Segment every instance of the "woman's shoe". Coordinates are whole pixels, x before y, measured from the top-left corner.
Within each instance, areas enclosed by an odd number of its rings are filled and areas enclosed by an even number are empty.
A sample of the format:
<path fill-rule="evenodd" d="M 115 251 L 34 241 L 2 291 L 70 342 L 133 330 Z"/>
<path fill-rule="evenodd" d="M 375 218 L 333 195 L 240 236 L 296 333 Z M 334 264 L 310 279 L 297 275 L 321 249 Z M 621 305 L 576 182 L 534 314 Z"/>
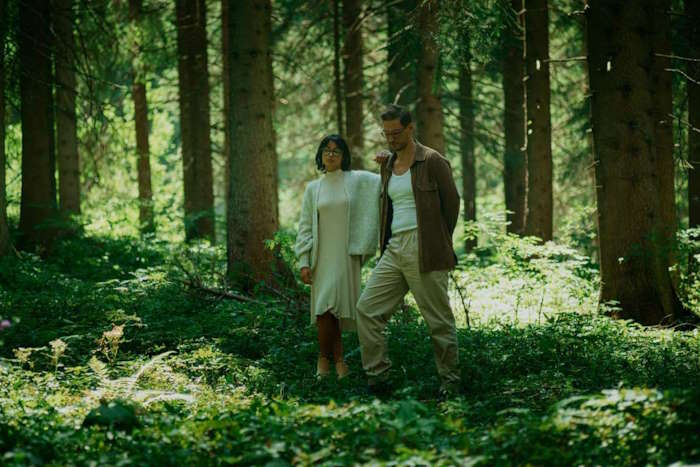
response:
<path fill-rule="evenodd" d="M 350 372 L 349 368 L 346 363 L 342 360 L 339 360 L 335 362 L 335 366 L 337 377 L 338 379 L 342 379 L 346 377 Z"/>
<path fill-rule="evenodd" d="M 317 368 L 316 377 L 327 377 L 330 373 L 330 361 L 327 357 L 319 356 L 317 363 Z"/>

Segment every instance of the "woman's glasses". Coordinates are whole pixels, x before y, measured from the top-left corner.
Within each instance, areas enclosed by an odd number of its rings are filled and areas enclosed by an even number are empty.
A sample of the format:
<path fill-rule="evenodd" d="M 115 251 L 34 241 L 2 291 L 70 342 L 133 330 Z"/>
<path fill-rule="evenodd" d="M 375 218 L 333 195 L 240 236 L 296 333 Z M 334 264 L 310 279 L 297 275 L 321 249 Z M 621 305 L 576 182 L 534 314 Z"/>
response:
<path fill-rule="evenodd" d="M 324 149 L 322 153 L 324 156 L 333 157 L 338 157 L 342 156 L 343 152 L 341 150 L 331 149 Z"/>

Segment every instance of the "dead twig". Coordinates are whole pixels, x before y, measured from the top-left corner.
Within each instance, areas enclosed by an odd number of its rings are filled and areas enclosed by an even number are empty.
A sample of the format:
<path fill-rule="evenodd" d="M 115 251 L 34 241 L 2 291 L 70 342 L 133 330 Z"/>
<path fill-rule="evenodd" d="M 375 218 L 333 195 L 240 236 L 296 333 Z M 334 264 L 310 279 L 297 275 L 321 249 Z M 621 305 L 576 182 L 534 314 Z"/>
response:
<path fill-rule="evenodd" d="M 469 305 L 466 304 L 465 301 L 464 295 L 461 287 L 456 279 L 454 275 L 454 273 L 450 272 L 450 276 L 452 279 L 458 292 L 462 302 L 463 307 L 465 312 L 466 320 L 467 327 L 470 328 L 471 327 L 470 323 L 469 312 Z"/>

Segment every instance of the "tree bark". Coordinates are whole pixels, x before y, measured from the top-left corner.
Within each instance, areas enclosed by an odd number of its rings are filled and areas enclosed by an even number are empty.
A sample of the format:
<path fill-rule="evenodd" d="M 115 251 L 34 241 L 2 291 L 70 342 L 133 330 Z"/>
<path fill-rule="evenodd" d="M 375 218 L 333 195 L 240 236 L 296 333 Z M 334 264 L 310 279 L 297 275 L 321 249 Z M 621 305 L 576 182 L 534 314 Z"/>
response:
<path fill-rule="evenodd" d="M 668 71 L 672 66 L 671 60 L 668 56 L 672 54 L 670 31 L 670 0 L 647 0 L 647 4 L 654 9 L 656 14 L 653 14 L 651 27 L 652 35 L 651 40 L 653 49 L 651 83 L 652 88 L 654 129 L 657 151 L 660 157 L 656 157 L 656 173 L 661 188 L 658 193 L 661 205 L 660 212 L 662 218 L 660 226 L 663 230 L 662 234 L 663 238 L 672 239 L 677 229 L 677 224 L 675 202 L 673 148 L 673 122 L 672 73 Z M 670 254 L 669 261 L 674 261 Z M 667 55 L 665 57 L 656 54 Z"/>
<path fill-rule="evenodd" d="M 641 4 L 632 0 L 589 0 L 586 15 L 593 132 L 602 283 L 600 299 L 602 304 L 615 299 L 619 304 L 615 316 L 634 320 L 647 325 L 658 324 L 680 316 L 683 310 L 674 290 L 669 270 L 674 230 L 667 225 L 667 204 L 673 193 L 672 177 L 658 172 L 672 168 L 672 154 L 661 131 L 668 131 L 658 119 L 666 105 L 661 99 L 670 99 L 669 83 L 658 75 L 663 73 L 663 63 L 655 54 L 668 54 L 667 45 L 658 39 L 667 33 L 668 0 L 649 0 Z"/>
<path fill-rule="evenodd" d="M 32 249 L 37 246 L 45 252 L 50 249 L 56 229 L 49 226 L 51 220 L 55 220 L 57 212 L 56 193 L 52 92 L 50 21 L 50 2 L 47 0 L 33 3 L 31 8 L 20 8 L 19 52 L 20 56 L 20 83 L 22 146 L 22 180 L 19 230 L 21 235 L 17 246 L 23 249 Z"/>
<path fill-rule="evenodd" d="M 233 281 L 248 287 L 252 281 L 271 279 L 274 266 L 274 253 L 265 246 L 265 241 L 274 237 L 274 233 L 278 230 L 277 161 L 274 130 L 272 124 L 274 108 L 274 94 L 270 40 L 271 24 L 271 0 L 231 0 L 229 6 L 230 77 L 231 89 L 229 106 L 232 134 L 230 172 L 231 181 L 227 217 L 227 240 L 228 272 Z"/>
<path fill-rule="evenodd" d="M 346 135 L 352 158 L 352 169 L 364 169 L 363 156 L 364 137 L 363 130 L 363 45 L 361 22 L 362 7 L 360 0 L 344 0 L 343 7 L 343 19 L 345 36 L 343 57 L 344 67 L 344 85 L 346 120 Z"/>
<path fill-rule="evenodd" d="M 8 253 L 11 246 L 6 213 L 6 176 L 5 169 L 6 165 L 5 142 L 5 85 L 4 46 L 0 48 L 0 258 Z M 0 0 L 0 44 L 4 44 L 7 27 L 6 0 Z"/>
<path fill-rule="evenodd" d="M 230 37 L 229 27 L 230 23 L 229 0 L 221 0 L 221 41 L 222 45 L 223 101 L 224 145 L 222 150 L 225 165 L 224 178 L 225 196 L 224 194 L 226 208 L 228 213 L 228 208 L 230 188 L 230 170 L 231 148 L 231 121 L 229 117 L 230 111 L 230 95 L 231 83 L 229 78 L 231 74 L 230 62 L 231 50 L 229 41 Z"/>
<path fill-rule="evenodd" d="M 688 160 L 691 166 L 688 171 L 688 193 L 689 215 L 689 228 L 700 227 L 700 61 L 686 62 L 686 72 L 690 78 L 686 80 L 688 96 L 688 115 L 690 127 L 689 134 Z M 689 45 L 688 56 L 698 59 L 700 58 L 700 3 L 695 0 L 685 0 L 685 12 L 688 29 L 687 40 Z"/>
<path fill-rule="evenodd" d="M 184 182 L 185 230 L 187 241 L 199 238 L 206 238 L 214 243 L 215 239 L 213 201 L 213 187 L 210 133 L 209 93 L 207 57 L 206 14 L 204 0 L 176 0 L 178 64 L 180 115 Z"/>
<path fill-rule="evenodd" d="M 140 21 L 142 6 L 142 0 L 129 0 L 129 19 L 134 29 L 134 41 L 132 45 L 132 96 L 134 104 L 134 119 L 137 159 L 139 215 L 140 233 L 145 234 L 154 233 L 156 229 L 153 202 L 153 196 L 151 180 L 148 109 L 147 95 L 144 80 L 144 73 L 143 58 L 141 57 L 142 37 Z"/>
<path fill-rule="evenodd" d="M 333 20 L 334 42 L 334 60 L 333 64 L 334 78 L 334 92 L 336 104 L 336 115 L 338 134 L 342 135 L 344 130 L 343 119 L 342 85 L 340 63 L 341 48 L 340 43 L 340 24 L 341 22 L 339 4 L 340 0 L 333 0 Z"/>
<path fill-rule="evenodd" d="M 460 66 L 459 75 L 459 90 L 460 98 L 459 102 L 460 116 L 460 145 L 461 153 L 463 190 L 462 195 L 464 202 L 464 221 L 476 221 L 476 177 L 474 147 L 474 108 L 471 63 L 471 58 L 469 37 L 465 34 L 460 45 L 464 48 L 463 57 L 463 62 Z M 477 245 L 477 238 L 466 238 L 465 243 L 465 251 L 470 253 Z"/>
<path fill-rule="evenodd" d="M 73 0 L 53 0 L 55 7 L 55 28 L 56 40 L 55 63 L 56 85 L 56 124 L 57 136 L 56 153 L 58 168 L 58 180 L 60 209 L 63 214 L 74 215 L 80 214 L 80 200 L 81 194 L 79 158 L 77 138 L 76 103 L 75 54 Z"/>
<path fill-rule="evenodd" d="M 549 49 L 548 31 L 548 0 L 525 0 L 525 42 L 524 53 L 526 69 L 525 91 L 527 127 L 527 165 L 528 169 L 527 208 L 525 232 L 544 241 L 551 240 L 553 223 L 552 166 L 551 139 Z"/>
<path fill-rule="evenodd" d="M 527 189 L 527 161 L 525 133 L 526 126 L 524 105 L 525 105 L 523 44 L 522 14 L 523 0 L 511 0 L 511 7 L 516 17 L 516 21 L 510 24 L 504 32 L 505 36 L 503 41 L 505 50 L 503 66 L 504 112 L 505 148 L 504 161 L 504 186 L 508 225 L 507 232 L 520 235 L 524 233 L 526 211 Z"/>
<path fill-rule="evenodd" d="M 387 3 L 386 9 L 387 13 L 387 19 L 388 41 L 387 45 L 388 57 L 388 91 L 387 102 L 408 106 L 414 104 L 416 100 L 415 80 L 418 43 L 414 29 L 408 27 L 413 20 L 416 12 L 416 0 L 399 0 Z"/>
<path fill-rule="evenodd" d="M 418 12 L 419 18 L 420 48 L 417 77 L 417 87 L 418 101 L 416 107 L 416 115 L 417 129 L 420 141 L 444 155 L 445 151 L 445 143 L 443 129 L 443 118 L 441 102 L 436 92 L 438 88 L 438 66 L 439 54 L 435 38 L 438 31 L 438 24 L 437 20 L 439 8 L 439 0 L 428 0 L 421 5 Z"/>

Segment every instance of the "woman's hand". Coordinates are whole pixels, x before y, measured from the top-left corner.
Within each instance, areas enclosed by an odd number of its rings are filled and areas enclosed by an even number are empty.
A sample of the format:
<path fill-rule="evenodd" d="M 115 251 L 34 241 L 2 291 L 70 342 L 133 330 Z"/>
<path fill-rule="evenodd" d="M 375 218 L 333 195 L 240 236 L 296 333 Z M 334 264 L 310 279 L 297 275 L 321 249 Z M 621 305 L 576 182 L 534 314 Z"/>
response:
<path fill-rule="evenodd" d="M 301 278 L 303 283 L 306 284 L 312 284 L 312 278 L 311 271 L 309 267 L 303 267 L 301 270 Z"/>

